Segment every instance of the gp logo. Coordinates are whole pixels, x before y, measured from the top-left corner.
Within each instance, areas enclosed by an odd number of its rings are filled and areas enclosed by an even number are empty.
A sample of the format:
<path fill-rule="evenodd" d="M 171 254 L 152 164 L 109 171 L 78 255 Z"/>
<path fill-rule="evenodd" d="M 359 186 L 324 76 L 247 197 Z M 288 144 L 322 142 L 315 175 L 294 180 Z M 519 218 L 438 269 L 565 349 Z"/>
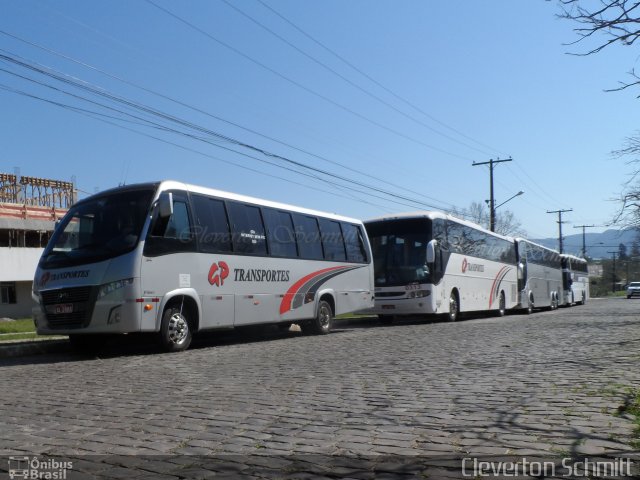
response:
<path fill-rule="evenodd" d="M 224 280 L 228 277 L 230 269 L 225 261 L 221 261 L 217 263 L 213 263 L 209 271 L 208 280 L 211 285 L 220 286 L 224 285 Z"/>

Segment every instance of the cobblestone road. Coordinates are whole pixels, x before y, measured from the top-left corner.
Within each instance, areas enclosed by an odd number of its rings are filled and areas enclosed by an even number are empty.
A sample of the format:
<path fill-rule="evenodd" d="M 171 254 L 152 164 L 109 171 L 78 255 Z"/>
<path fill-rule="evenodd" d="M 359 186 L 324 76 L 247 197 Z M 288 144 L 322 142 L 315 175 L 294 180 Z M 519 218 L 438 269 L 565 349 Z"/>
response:
<path fill-rule="evenodd" d="M 551 312 L 465 320 L 457 323 L 402 322 L 384 327 L 369 319 L 358 324 L 341 325 L 329 336 L 309 337 L 291 332 L 271 335 L 267 340 L 228 334 L 207 339 L 192 349 L 179 354 L 160 354 L 148 348 L 109 349 L 99 358 L 65 354 L 1 360 L 0 367 L 0 455 L 55 455 L 76 458 L 76 469 L 81 469 L 83 455 L 164 455 L 182 469 L 180 476 L 167 466 L 143 469 L 140 475 L 190 478 L 211 476 L 211 469 L 183 465 L 185 455 L 237 455 L 237 466 L 217 473 L 236 477 L 246 466 L 248 455 L 285 462 L 290 455 L 320 454 L 351 458 L 375 458 L 379 453 L 397 459 L 513 455 L 539 455 L 543 456 L 596 455 L 632 450 L 634 418 L 623 410 L 631 389 L 640 386 L 640 300 L 593 300 L 586 305 Z M 429 478 L 458 475 L 436 466 L 431 469 Z M 117 478 L 124 478 L 106 456 L 100 459 L 111 466 L 105 471 Z M 288 471 L 292 478 L 306 478 L 294 469 Z M 8 468 L 0 463 L 0 473 Z"/>

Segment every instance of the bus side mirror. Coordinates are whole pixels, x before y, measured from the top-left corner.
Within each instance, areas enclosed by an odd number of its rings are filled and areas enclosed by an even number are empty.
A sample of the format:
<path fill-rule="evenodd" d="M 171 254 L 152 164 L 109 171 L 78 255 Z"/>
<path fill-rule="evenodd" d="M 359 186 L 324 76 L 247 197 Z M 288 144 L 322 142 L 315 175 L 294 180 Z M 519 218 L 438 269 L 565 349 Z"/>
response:
<path fill-rule="evenodd" d="M 517 269 L 517 276 L 518 280 L 522 280 L 524 277 L 524 265 L 523 263 L 519 263 Z"/>
<path fill-rule="evenodd" d="M 173 198 L 171 192 L 167 193 L 165 192 L 160 195 L 159 202 L 159 214 L 160 218 L 169 218 L 173 213 Z"/>
<path fill-rule="evenodd" d="M 426 257 L 427 263 L 434 263 L 436 258 L 436 254 L 437 242 L 436 240 L 432 240 L 428 242 L 427 246 Z"/>

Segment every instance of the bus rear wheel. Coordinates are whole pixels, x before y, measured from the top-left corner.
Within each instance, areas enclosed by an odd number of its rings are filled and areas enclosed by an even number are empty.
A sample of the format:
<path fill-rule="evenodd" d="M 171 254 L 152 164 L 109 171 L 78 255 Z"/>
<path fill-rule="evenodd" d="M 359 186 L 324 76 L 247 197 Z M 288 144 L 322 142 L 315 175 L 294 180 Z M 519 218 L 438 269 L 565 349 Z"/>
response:
<path fill-rule="evenodd" d="M 504 292 L 501 291 L 500 293 L 498 313 L 498 316 L 502 317 L 505 316 L 506 312 L 506 301 Z"/>
<path fill-rule="evenodd" d="M 160 332 L 160 339 L 162 347 L 169 352 L 174 352 L 186 350 L 190 345 L 192 338 L 192 333 L 189 319 L 185 312 L 178 308 L 169 306 L 165 311 L 163 315 Z"/>
<path fill-rule="evenodd" d="M 526 313 L 529 315 L 533 313 L 534 309 L 534 302 L 532 297 L 530 296 L 527 303 Z"/>
<path fill-rule="evenodd" d="M 330 304 L 326 300 L 321 300 L 318 305 L 317 310 L 316 317 L 302 324 L 301 327 L 303 333 L 315 335 L 326 334 L 330 333 L 333 319 L 333 312 Z"/>
<path fill-rule="evenodd" d="M 447 320 L 450 322 L 454 322 L 458 320 L 460 311 L 460 308 L 457 291 L 452 291 L 450 296 L 449 303 L 449 311 L 447 314 Z"/>

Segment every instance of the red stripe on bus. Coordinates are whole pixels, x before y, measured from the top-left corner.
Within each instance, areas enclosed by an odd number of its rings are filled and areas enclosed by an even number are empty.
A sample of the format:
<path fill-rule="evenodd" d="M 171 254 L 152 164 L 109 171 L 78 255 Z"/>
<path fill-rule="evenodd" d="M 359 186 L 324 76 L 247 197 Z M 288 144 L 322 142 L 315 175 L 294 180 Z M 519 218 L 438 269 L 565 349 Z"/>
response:
<path fill-rule="evenodd" d="M 292 285 L 286 293 L 281 303 L 280 308 L 280 314 L 283 314 L 290 310 L 295 295 L 300 288 L 306 283 L 313 278 L 320 275 L 328 272 L 346 268 L 348 267 L 339 266 L 337 267 L 331 267 L 317 271 L 306 276 L 302 278 Z"/>
<path fill-rule="evenodd" d="M 509 267 L 504 266 L 506 267 L 502 267 L 496 276 L 493 282 L 490 294 L 489 304 L 489 308 L 491 308 L 498 279 L 503 271 Z"/>

